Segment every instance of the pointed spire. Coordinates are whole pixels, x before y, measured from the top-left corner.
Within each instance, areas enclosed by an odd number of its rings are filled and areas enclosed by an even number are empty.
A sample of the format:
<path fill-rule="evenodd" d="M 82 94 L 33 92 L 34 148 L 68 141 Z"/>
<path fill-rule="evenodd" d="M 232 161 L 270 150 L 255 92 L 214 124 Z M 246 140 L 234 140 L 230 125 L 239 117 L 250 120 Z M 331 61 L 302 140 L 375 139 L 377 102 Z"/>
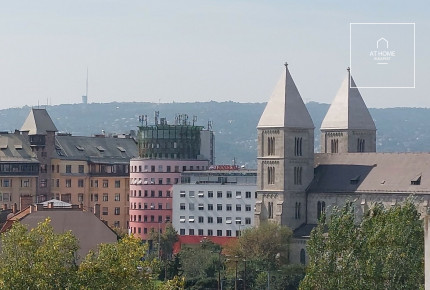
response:
<path fill-rule="evenodd" d="M 350 73 L 350 69 L 348 66 L 347 71 L 347 75 L 343 81 L 321 125 L 321 130 L 342 129 L 347 129 L 376 130 L 376 127 L 365 103 Z"/>
<path fill-rule="evenodd" d="M 288 70 L 288 64 L 285 62 L 285 69 L 272 94 L 259 121 L 257 128 L 266 128 L 264 127 L 280 128 L 284 127 L 291 128 L 300 128 L 313 129 L 314 125 L 307 109 Z"/>
<path fill-rule="evenodd" d="M 27 131 L 29 135 L 45 135 L 49 132 L 56 132 L 57 130 L 52 120 L 46 110 L 47 109 L 40 109 L 32 108 L 20 131 L 24 132 Z"/>

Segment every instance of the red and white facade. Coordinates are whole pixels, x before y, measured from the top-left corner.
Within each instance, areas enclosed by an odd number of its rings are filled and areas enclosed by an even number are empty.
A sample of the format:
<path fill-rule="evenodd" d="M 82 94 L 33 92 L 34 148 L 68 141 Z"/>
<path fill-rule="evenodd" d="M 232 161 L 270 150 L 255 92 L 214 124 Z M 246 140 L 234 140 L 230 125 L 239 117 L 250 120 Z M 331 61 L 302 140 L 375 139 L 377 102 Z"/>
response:
<path fill-rule="evenodd" d="M 181 173 L 184 171 L 194 171 L 207 170 L 209 166 L 209 160 L 160 159 L 137 158 L 130 161 L 130 208 L 129 213 L 130 217 L 129 226 L 129 232 L 135 235 L 145 241 L 148 240 L 151 231 L 156 231 L 163 232 L 167 222 L 172 222 L 172 211 L 173 185 L 181 183 Z"/>

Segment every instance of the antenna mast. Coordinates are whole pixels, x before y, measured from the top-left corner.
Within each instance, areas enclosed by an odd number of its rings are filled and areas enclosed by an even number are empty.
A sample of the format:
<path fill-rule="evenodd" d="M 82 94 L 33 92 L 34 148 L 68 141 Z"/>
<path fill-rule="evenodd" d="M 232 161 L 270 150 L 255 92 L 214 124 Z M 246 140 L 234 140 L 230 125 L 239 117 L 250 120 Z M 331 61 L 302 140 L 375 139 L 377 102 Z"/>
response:
<path fill-rule="evenodd" d="M 88 68 L 87 66 L 87 71 L 86 86 L 86 95 L 88 99 Z"/>

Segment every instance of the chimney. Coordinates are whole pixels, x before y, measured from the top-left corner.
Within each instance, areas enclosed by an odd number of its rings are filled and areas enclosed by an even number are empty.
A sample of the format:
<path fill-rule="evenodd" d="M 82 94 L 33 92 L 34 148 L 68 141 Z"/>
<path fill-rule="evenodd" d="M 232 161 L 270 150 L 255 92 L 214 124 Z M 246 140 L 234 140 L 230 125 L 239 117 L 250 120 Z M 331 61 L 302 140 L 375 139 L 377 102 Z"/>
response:
<path fill-rule="evenodd" d="M 43 211 L 44 207 L 43 208 L 43 204 L 39 203 L 40 204 L 36 204 L 36 211 Z M 32 208 L 33 208 L 32 204 L 31 207 Z"/>
<path fill-rule="evenodd" d="M 100 219 L 100 204 L 95 204 L 94 207 L 94 213 L 96 217 Z"/>
<path fill-rule="evenodd" d="M 80 203 L 79 205 L 79 209 L 83 210 L 83 203 Z"/>
<path fill-rule="evenodd" d="M 34 206 L 32 205 L 30 205 L 29 210 L 30 208 L 30 213 L 33 213 L 34 211 Z"/>
<path fill-rule="evenodd" d="M 14 202 L 12 209 L 12 213 L 15 214 L 18 212 L 17 208 L 17 204 L 15 203 Z"/>
<path fill-rule="evenodd" d="M 49 201 L 48 206 L 49 209 L 53 209 L 54 207 L 54 202 L 50 202 Z"/>

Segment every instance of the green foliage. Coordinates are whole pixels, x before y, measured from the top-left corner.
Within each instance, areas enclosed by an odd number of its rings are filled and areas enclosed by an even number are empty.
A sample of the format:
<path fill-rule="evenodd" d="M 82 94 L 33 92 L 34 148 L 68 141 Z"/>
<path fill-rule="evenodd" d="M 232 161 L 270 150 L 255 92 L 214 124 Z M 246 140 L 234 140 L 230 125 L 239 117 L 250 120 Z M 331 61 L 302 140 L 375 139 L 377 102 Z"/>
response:
<path fill-rule="evenodd" d="M 126 236 L 114 244 L 104 244 L 100 245 L 97 253 L 90 252 L 80 266 L 78 272 L 81 285 L 83 289 L 150 289 L 153 287 L 152 278 L 152 273 L 156 265 L 152 262 L 144 261 L 143 258 L 147 249 L 146 245 L 142 244 L 140 240 L 132 236 Z"/>
<path fill-rule="evenodd" d="M 25 226 L 17 222 L 13 224 L 12 228 L 1 236 L 2 244 L 2 251 L 0 255 L 0 289 L 52 289 L 67 288 L 71 286 L 75 281 L 76 262 L 75 257 L 78 247 L 78 243 L 75 237 L 69 232 L 59 234 L 55 234 L 50 224 L 50 220 L 47 219 L 29 232 Z"/>
<path fill-rule="evenodd" d="M 293 232 L 287 227 L 272 223 L 266 222 L 257 227 L 244 230 L 236 243 L 231 244 L 225 249 L 228 255 L 242 258 L 251 262 L 261 269 L 271 270 L 287 263 L 288 259 L 289 242 Z"/>
<path fill-rule="evenodd" d="M 348 204 L 342 208 L 334 208 L 328 223 L 324 218 L 313 231 L 308 244 L 308 250 L 310 261 L 305 278 L 300 285 L 300 289 L 418 289 L 423 283 L 424 279 L 423 275 L 424 271 L 423 265 L 424 251 L 422 222 L 416 208 L 411 200 L 407 200 L 403 205 L 396 205 L 386 210 L 381 204 L 376 204 L 364 217 L 359 224 L 354 219 L 353 204 Z"/>
<path fill-rule="evenodd" d="M 217 288 L 217 283 L 218 271 L 221 267 L 219 254 L 220 250 L 219 246 L 209 241 L 203 241 L 198 247 L 184 247 L 179 254 L 179 259 L 180 259 L 183 271 L 183 275 L 185 278 L 187 289 Z"/>

